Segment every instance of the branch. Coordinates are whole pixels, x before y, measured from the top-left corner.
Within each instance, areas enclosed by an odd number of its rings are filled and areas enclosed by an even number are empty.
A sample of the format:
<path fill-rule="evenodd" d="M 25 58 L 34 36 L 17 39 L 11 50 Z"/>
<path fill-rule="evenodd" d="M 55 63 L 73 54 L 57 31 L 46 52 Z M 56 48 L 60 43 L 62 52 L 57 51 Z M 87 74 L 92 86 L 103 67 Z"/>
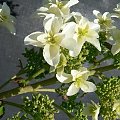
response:
<path fill-rule="evenodd" d="M 116 68 L 118 67 L 113 64 L 112 65 L 101 67 L 93 69 L 91 70 L 95 70 L 97 72 L 103 72 L 115 69 Z"/>
<path fill-rule="evenodd" d="M 4 99 L 18 95 L 26 93 L 34 92 L 43 91 L 43 89 L 39 89 L 45 87 L 43 86 L 48 86 L 56 83 L 56 81 L 57 81 L 55 77 L 54 77 L 52 78 L 38 82 L 24 87 L 17 87 L 13 89 L 0 93 L 0 99 Z M 54 90 L 50 90 L 50 92 L 54 92 Z M 46 91 L 45 88 L 44 91 Z"/>
<path fill-rule="evenodd" d="M 65 114 L 66 112 L 66 114 L 70 119 L 71 120 L 72 120 L 74 116 L 68 112 L 63 108 L 55 103 L 53 103 L 54 106 L 60 110 L 62 110 Z"/>
<path fill-rule="evenodd" d="M 5 86 L 10 82 L 14 80 L 20 76 L 21 75 L 25 73 L 27 71 L 24 69 L 22 70 L 21 70 L 14 76 L 0 86 L 0 90 L 1 89 Z M 26 79 L 26 81 L 29 80 L 29 81 L 33 79 L 39 75 L 43 73 L 44 73 L 45 70 L 43 69 L 40 70 L 35 73 L 35 74 L 30 77 Z"/>

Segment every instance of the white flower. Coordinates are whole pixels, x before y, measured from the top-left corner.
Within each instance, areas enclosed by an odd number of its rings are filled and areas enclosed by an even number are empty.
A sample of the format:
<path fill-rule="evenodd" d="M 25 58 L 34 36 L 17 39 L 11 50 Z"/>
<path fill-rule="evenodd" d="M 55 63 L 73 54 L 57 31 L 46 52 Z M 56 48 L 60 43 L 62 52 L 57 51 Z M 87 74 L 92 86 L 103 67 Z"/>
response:
<path fill-rule="evenodd" d="M 94 92 L 96 90 L 96 86 L 91 82 L 87 81 L 87 80 L 89 76 L 94 74 L 94 73 L 92 70 L 91 72 L 86 69 L 88 68 L 81 67 L 79 71 L 75 70 L 71 70 L 71 74 L 67 74 L 65 73 L 61 74 L 57 74 L 56 76 L 59 81 L 63 83 L 66 83 L 73 82 L 68 89 L 67 94 L 67 96 L 71 96 L 77 93 L 78 93 L 80 88 L 83 90 L 81 91 L 88 92 Z"/>
<path fill-rule="evenodd" d="M 4 2 L 2 6 L 0 8 L 0 25 L 1 25 L 7 28 L 11 33 L 15 35 L 16 33 L 16 31 L 14 25 L 14 20 L 15 18 L 11 15 L 10 14 L 10 9 L 5 2 Z"/>
<path fill-rule="evenodd" d="M 113 55 L 115 55 L 120 52 L 120 30 L 118 29 L 113 29 L 111 32 L 113 40 L 115 40 L 115 44 L 113 44 L 111 51 Z"/>
<path fill-rule="evenodd" d="M 98 120 L 98 116 L 99 114 L 100 108 L 99 104 L 97 104 L 92 101 L 91 100 L 92 104 L 89 104 L 88 102 L 87 107 L 84 108 L 83 113 L 88 116 L 92 116 L 92 120 Z"/>
<path fill-rule="evenodd" d="M 64 71 L 64 67 L 66 66 L 67 62 L 66 58 L 63 53 L 61 54 L 60 55 L 60 59 L 58 64 L 56 65 L 58 66 L 51 66 L 50 71 L 51 72 L 55 72 L 56 69 L 57 73 L 62 74 Z"/>
<path fill-rule="evenodd" d="M 120 2 L 118 5 L 117 3 L 117 8 L 112 9 L 117 13 L 113 13 L 112 16 L 113 17 L 120 18 Z"/>
<path fill-rule="evenodd" d="M 68 45 L 68 49 L 70 50 L 70 54 L 72 57 L 76 57 L 80 52 L 82 48 L 82 47 L 86 41 L 90 43 L 96 47 L 100 52 L 101 50 L 100 44 L 98 39 L 99 37 L 98 33 L 99 27 L 99 25 L 94 23 L 87 20 L 86 18 L 82 17 L 79 22 L 78 24 L 77 24 L 73 22 L 68 23 L 65 27 L 64 26 L 63 32 L 67 31 L 66 34 L 66 36 L 70 36 L 68 37 L 61 42 L 66 43 L 68 43 L 67 45 Z M 72 45 L 73 43 L 74 48 L 69 48 L 71 47 L 73 47 L 69 45 L 69 44 L 68 40 L 69 41 L 70 41 Z M 72 39 L 67 39 L 70 37 Z"/>
<path fill-rule="evenodd" d="M 69 16 L 70 12 L 70 7 L 78 3 L 80 1 L 76 0 L 65 1 L 57 0 L 53 0 L 55 1 L 52 0 L 51 1 L 47 6 L 48 7 L 41 7 L 41 8 L 37 10 L 37 14 L 40 15 L 45 15 L 46 16 L 48 14 L 54 14 L 58 17 L 63 17 L 64 18 Z"/>
<path fill-rule="evenodd" d="M 113 27 L 112 25 L 113 21 L 111 18 L 111 14 L 108 12 L 106 12 L 102 15 L 99 11 L 95 10 L 93 10 L 93 14 L 95 15 L 97 19 L 94 20 L 94 22 L 100 25 L 101 29 L 109 29 Z"/>
<path fill-rule="evenodd" d="M 120 100 L 116 100 L 114 103 L 113 107 L 113 111 L 116 111 L 117 117 L 120 118 Z"/>
<path fill-rule="evenodd" d="M 46 33 L 40 32 L 35 32 L 27 36 L 24 41 L 26 45 L 31 45 L 39 47 L 43 47 L 44 48 L 43 50 L 43 54 L 44 58 L 48 64 L 52 66 L 56 66 L 59 62 L 60 58 L 60 46 L 62 39 L 63 41 L 64 35 L 64 34 L 60 32 L 60 29 L 62 25 L 62 21 L 61 23 L 58 19 L 59 18 L 53 17 L 51 19 L 47 20 L 48 21 L 44 24 L 45 32 Z"/>

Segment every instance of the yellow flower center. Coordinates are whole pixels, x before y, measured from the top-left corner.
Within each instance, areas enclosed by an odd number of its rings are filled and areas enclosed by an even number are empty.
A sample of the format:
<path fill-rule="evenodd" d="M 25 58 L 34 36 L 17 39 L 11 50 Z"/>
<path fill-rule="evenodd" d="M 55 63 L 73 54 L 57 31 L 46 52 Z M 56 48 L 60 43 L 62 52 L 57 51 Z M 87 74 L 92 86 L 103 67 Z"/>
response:
<path fill-rule="evenodd" d="M 47 42 L 47 43 L 53 45 L 57 43 L 55 39 L 53 34 L 52 33 L 48 33 L 47 38 L 46 36 Z"/>
<path fill-rule="evenodd" d="M 75 86 L 79 88 L 83 82 L 83 80 L 82 76 L 80 76 L 76 78 L 75 81 Z"/>
<path fill-rule="evenodd" d="M 81 38 L 82 36 L 86 36 L 88 32 L 89 28 L 89 26 L 87 24 L 86 26 L 82 28 L 83 27 L 78 27 L 77 32 L 76 30 L 77 35 Z"/>
<path fill-rule="evenodd" d="M 56 1 L 56 4 L 60 10 L 64 5 L 63 3 L 58 1 L 57 3 Z"/>

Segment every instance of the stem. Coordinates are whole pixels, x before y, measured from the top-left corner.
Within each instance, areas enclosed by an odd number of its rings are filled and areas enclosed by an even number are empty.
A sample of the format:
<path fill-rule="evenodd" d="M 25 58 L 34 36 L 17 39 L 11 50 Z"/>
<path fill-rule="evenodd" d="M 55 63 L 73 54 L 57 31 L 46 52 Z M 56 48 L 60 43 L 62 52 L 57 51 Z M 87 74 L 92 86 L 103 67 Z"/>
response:
<path fill-rule="evenodd" d="M 35 92 L 41 91 L 45 91 L 45 92 L 50 90 L 50 92 L 55 92 L 55 90 L 51 89 L 39 89 L 42 88 L 45 86 L 51 85 L 56 83 L 56 81 L 57 81 L 55 77 L 42 81 L 23 87 L 17 87 L 13 89 L 0 93 L 0 99 L 4 99 L 18 95 L 26 93 Z"/>
<path fill-rule="evenodd" d="M 66 112 L 66 114 L 70 119 L 71 120 L 72 120 L 74 116 L 68 112 L 63 108 L 55 103 L 53 103 L 54 106 L 60 110 L 62 110 L 65 114 Z"/>
<path fill-rule="evenodd" d="M 33 115 L 29 112 L 24 109 L 23 105 L 11 102 L 7 101 L 2 101 L 3 104 L 5 104 L 19 108 L 23 110 L 33 117 Z"/>
<path fill-rule="evenodd" d="M 5 86 L 10 82 L 13 80 L 11 79 L 10 79 L 4 83 L 0 86 L 0 90 L 1 89 Z"/>
<path fill-rule="evenodd" d="M 14 106 L 18 108 L 23 109 L 23 105 L 11 102 L 7 101 L 2 101 L 3 104 L 8 104 L 6 105 Z"/>
<path fill-rule="evenodd" d="M 116 68 L 118 67 L 113 65 L 115 64 L 112 64 L 112 65 L 101 67 L 93 69 L 94 70 L 97 72 L 103 72 L 115 69 Z"/>
<path fill-rule="evenodd" d="M 108 59 L 113 58 L 111 56 L 107 56 L 103 58 L 100 60 L 96 62 L 99 63 L 100 63 Z"/>
<path fill-rule="evenodd" d="M 0 90 L 1 89 L 8 84 L 8 83 L 17 78 L 21 75 L 25 73 L 26 73 L 25 67 L 24 69 L 19 71 L 16 75 L 11 78 L 0 86 Z M 33 79 L 45 71 L 46 70 L 42 69 L 38 71 L 32 76 L 25 80 L 29 80 L 29 81 Z"/>
<path fill-rule="evenodd" d="M 38 92 L 56 92 L 55 89 L 37 89 L 39 90 L 35 90 Z"/>

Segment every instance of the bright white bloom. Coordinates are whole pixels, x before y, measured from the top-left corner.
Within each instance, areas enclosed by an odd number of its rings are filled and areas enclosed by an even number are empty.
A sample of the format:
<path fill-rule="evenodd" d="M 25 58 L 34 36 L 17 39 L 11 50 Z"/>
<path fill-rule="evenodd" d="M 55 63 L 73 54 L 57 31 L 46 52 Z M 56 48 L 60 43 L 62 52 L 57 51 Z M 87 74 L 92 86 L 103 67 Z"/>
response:
<path fill-rule="evenodd" d="M 94 22 L 100 25 L 101 29 L 109 29 L 113 27 L 112 25 L 113 21 L 111 18 L 111 14 L 108 12 L 106 12 L 102 15 L 99 11 L 95 10 L 93 10 L 93 14 L 95 15 L 97 19 L 94 20 Z"/>
<path fill-rule="evenodd" d="M 88 116 L 92 116 L 92 120 L 98 120 L 98 116 L 100 111 L 100 105 L 95 103 L 92 101 L 91 100 L 92 104 L 88 103 L 87 105 L 88 106 L 84 108 L 83 113 Z"/>
<path fill-rule="evenodd" d="M 115 101 L 115 102 L 113 106 L 113 111 L 116 111 L 116 113 L 119 119 L 120 117 L 120 100 L 119 100 Z"/>
<path fill-rule="evenodd" d="M 66 67 L 67 61 L 64 55 L 65 54 L 61 54 L 59 63 L 56 68 L 57 68 L 57 74 L 58 72 L 61 73 L 65 70 L 64 69 L 65 65 Z"/>
<path fill-rule="evenodd" d="M 87 81 L 88 77 L 94 74 L 94 71 L 91 71 L 91 72 L 86 69 L 88 68 L 81 67 L 79 71 L 75 70 L 71 70 L 71 74 L 67 74 L 65 73 L 61 74 L 57 74 L 56 76 L 59 81 L 63 83 L 66 83 L 73 82 L 68 89 L 67 96 L 71 96 L 77 93 L 78 93 L 80 88 L 83 90 L 81 91 L 88 92 L 94 92 L 96 90 L 96 86 L 91 82 Z"/>
<path fill-rule="evenodd" d="M 65 18 L 69 16 L 70 14 L 70 7 L 78 3 L 80 1 L 76 0 L 65 1 L 57 0 L 51 0 L 51 2 L 46 6 L 48 7 L 41 7 L 41 8 L 37 10 L 37 14 L 40 15 L 45 15 L 46 16 L 48 14 L 54 14 L 58 17 L 62 17 Z"/>
<path fill-rule="evenodd" d="M 4 2 L 2 6 L 0 6 L 0 25 L 1 25 L 7 28 L 11 33 L 15 35 L 16 33 L 15 27 L 14 26 L 14 22 L 15 18 L 11 15 L 10 14 L 10 9 L 6 3 Z"/>
<path fill-rule="evenodd" d="M 39 47 L 43 47 L 44 48 L 43 50 L 43 54 L 44 58 L 48 64 L 52 66 L 56 66 L 59 62 L 60 58 L 60 49 L 61 41 L 63 40 L 64 36 L 64 34 L 60 32 L 60 29 L 62 25 L 62 21 L 61 23 L 58 19 L 59 18 L 53 17 L 47 21 L 44 25 L 45 31 L 45 33 L 41 32 L 36 32 L 32 33 L 26 37 L 24 41 L 26 45 L 31 45 Z"/>
<path fill-rule="evenodd" d="M 112 9 L 117 13 L 113 13 L 112 16 L 113 17 L 120 18 L 120 2 L 118 5 L 117 3 L 117 8 Z"/>
<path fill-rule="evenodd" d="M 68 49 L 71 50 L 70 53 L 70 54 L 72 57 L 76 57 L 80 52 L 82 48 L 82 47 L 86 41 L 90 43 L 96 47 L 100 52 L 101 50 L 100 44 L 98 39 L 99 37 L 98 33 L 99 27 L 99 25 L 94 23 L 87 20 L 86 18 L 82 17 L 81 19 L 79 18 L 80 20 L 78 24 L 77 24 L 73 22 L 68 23 L 65 27 L 64 26 L 63 32 L 67 31 L 66 34 L 66 36 L 70 36 L 68 37 L 61 42 L 66 43 L 68 43 L 67 46 L 68 44 Z M 70 43 L 73 44 L 74 48 L 69 48 L 71 47 L 73 47 L 69 45 L 69 42 L 68 41 L 72 42 Z M 72 39 L 67 39 L 70 37 Z"/>
<path fill-rule="evenodd" d="M 61 53 L 60 58 L 60 60 L 58 64 L 56 65 L 58 66 L 51 66 L 50 71 L 50 72 L 54 72 L 56 69 L 58 74 L 62 74 L 64 71 L 64 67 L 66 66 L 67 62 L 66 58 L 63 53 L 62 55 Z"/>
<path fill-rule="evenodd" d="M 113 44 L 111 51 L 113 55 L 115 55 L 120 52 L 120 30 L 118 29 L 113 29 L 111 33 L 112 33 L 113 40 L 115 40 L 115 44 Z"/>

